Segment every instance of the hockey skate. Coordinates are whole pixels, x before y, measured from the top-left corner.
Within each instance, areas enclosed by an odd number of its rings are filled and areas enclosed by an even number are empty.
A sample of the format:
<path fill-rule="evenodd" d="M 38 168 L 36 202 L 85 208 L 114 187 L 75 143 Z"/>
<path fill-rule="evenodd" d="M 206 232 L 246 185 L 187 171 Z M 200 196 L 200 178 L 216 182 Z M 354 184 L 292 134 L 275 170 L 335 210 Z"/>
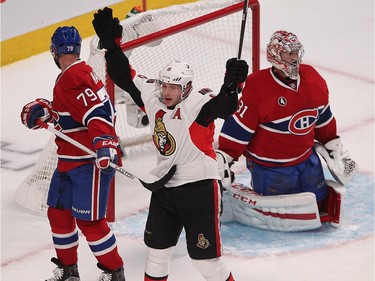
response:
<path fill-rule="evenodd" d="M 53 274 L 54 272 L 54 277 L 50 278 L 45 281 L 80 281 L 80 278 L 78 270 L 77 264 L 72 265 L 70 266 L 66 266 L 62 265 L 60 261 L 56 258 L 52 258 L 51 261 L 58 266 L 54 269 Z"/>
<path fill-rule="evenodd" d="M 124 269 L 122 268 L 120 268 L 115 271 L 112 271 L 108 269 L 102 265 L 98 263 L 97 265 L 99 269 L 103 270 L 103 272 L 99 277 L 98 281 L 127 281 L 125 280 Z"/>

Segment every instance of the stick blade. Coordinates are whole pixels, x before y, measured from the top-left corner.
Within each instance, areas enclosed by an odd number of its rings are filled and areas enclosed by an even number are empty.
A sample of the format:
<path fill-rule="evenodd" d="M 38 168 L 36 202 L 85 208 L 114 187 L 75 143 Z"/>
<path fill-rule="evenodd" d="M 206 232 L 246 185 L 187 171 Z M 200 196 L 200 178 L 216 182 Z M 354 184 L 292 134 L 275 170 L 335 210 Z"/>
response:
<path fill-rule="evenodd" d="M 156 181 L 153 183 L 147 183 L 139 179 L 140 183 L 147 189 L 153 192 L 154 191 L 156 191 L 164 187 L 167 182 L 172 178 L 176 171 L 176 165 L 175 165 L 171 167 L 171 168 L 166 175 L 165 175 L 160 179 Z"/>

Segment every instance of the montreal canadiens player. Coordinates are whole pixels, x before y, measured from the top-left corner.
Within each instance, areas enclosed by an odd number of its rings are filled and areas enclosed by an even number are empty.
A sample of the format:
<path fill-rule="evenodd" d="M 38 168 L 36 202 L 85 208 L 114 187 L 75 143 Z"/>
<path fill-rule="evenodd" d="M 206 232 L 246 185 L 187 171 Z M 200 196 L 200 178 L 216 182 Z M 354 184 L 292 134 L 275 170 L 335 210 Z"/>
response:
<path fill-rule="evenodd" d="M 319 210 L 329 214 L 321 219 L 338 223 L 339 215 L 340 195 L 328 185 L 324 177 L 321 161 L 316 151 L 322 153 L 334 178 L 343 186 L 349 182 L 357 170 L 357 166 L 343 146 L 340 138 L 337 133 L 336 122 L 329 103 L 329 92 L 326 82 L 312 66 L 300 63 L 305 52 L 303 46 L 294 33 L 280 30 L 273 33 L 267 46 L 267 60 L 271 63 L 272 67 L 253 73 L 247 77 L 237 111 L 224 122 L 219 136 L 217 153 L 222 166 L 221 171 L 224 185 L 229 186 L 231 182 L 228 171 L 224 174 L 225 169 L 224 163 L 228 169 L 228 163 L 238 160 L 241 155 L 245 156 L 247 167 L 251 174 L 251 187 L 258 195 L 273 196 L 308 192 L 315 195 L 316 200 Z M 268 205 L 267 215 L 271 217 L 278 215 L 269 213 L 270 208 L 277 208 L 279 203 L 283 201 L 282 206 L 288 205 L 288 199 L 293 197 L 269 197 L 270 200 L 282 199 Z M 248 206 L 240 209 L 234 216 L 242 216 L 241 220 L 245 223 L 251 219 L 245 211 Z M 263 228 L 275 229 L 273 225 L 263 226 Z M 285 225 L 285 230 L 290 230 L 290 225 Z"/>
<path fill-rule="evenodd" d="M 85 146 L 97 152 L 97 159 L 62 139 L 56 136 L 57 153 L 58 157 L 57 168 L 52 177 L 48 195 L 48 217 L 51 228 L 53 241 L 57 257 L 50 260 L 58 266 L 54 271 L 54 276 L 49 281 L 80 280 L 77 264 L 78 259 L 79 229 L 85 237 L 90 248 L 98 263 L 98 267 L 103 271 L 98 280 L 104 280 L 125 281 L 123 261 L 118 252 L 116 239 L 105 218 L 110 184 L 115 172 L 109 165 L 109 161 L 120 164 L 121 160 L 114 124 L 114 109 L 102 82 L 93 71 L 91 67 L 80 59 L 81 39 L 79 32 L 75 27 L 64 26 L 56 29 L 51 39 L 51 53 L 56 64 L 61 71 L 56 80 L 53 92 L 53 101 L 38 99 L 24 106 L 21 115 L 21 122 L 30 129 L 38 129 L 42 128 L 36 123 L 37 119 L 54 123 L 54 127 Z"/>
<path fill-rule="evenodd" d="M 215 153 L 212 146 L 214 134 L 214 119 L 225 118 L 236 110 L 238 101 L 237 85 L 245 80 L 248 72 L 248 65 L 244 60 L 231 59 L 227 62 L 224 83 L 219 92 L 214 98 L 210 89 L 193 90 L 193 71 L 187 63 L 176 60 L 161 68 L 158 79 L 149 79 L 134 72 L 129 65 L 128 59 L 117 45 L 115 39 L 122 35 L 122 28 L 113 17 L 111 9 L 105 8 L 94 15 L 93 25 L 99 38 L 107 52 L 105 56 L 109 75 L 117 85 L 130 94 L 136 104 L 147 113 L 157 154 L 157 165 L 153 171 L 156 177 L 176 164 L 177 171 L 165 187 L 152 193 L 144 236 L 144 240 L 147 247 L 147 257 L 144 280 L 149 281 L 155 280 L 166 281 L 169 274 L 170 260 L 183 228 L 185 229 L 188 252 L 194 266 L 208 281 L 230 281 L 234 280 L 230 271 L 225 265 L 221 257 L 221 242 L 220 225 L 221 195 L 219 183 L 220 178 Z"/>

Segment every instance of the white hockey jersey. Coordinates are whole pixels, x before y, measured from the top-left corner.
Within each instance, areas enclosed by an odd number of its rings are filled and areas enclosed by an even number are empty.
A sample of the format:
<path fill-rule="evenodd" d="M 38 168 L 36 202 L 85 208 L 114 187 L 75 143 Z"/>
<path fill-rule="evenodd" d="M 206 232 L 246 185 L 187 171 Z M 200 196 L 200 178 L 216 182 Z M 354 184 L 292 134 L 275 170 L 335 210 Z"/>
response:
<path fill-rule="evenodd" d="M 212 146 L 215 126 L 213 121 L 207 127 L 197 124 L 196 119 L 202 108 L 212 97 L 209 94 L 205 95 L 193 90 L 188 97 L 176 105 L 173 109 L 169 109 L 158 99 L 159 90 L 156 84 L 156 80 L 147 79 L 141 76 L 137 76 L 132 80 L 141 93 L 141 97 L 145 107 L 145 111 L 148 116 L 154 144 L 157 150 L 157 166 L 152 170 L 152 174 L 159 178 L 165 175 L 173 165 L 177 165 L 177 169 L 175 174 L 171 180 L 166 184 L 166 187 L 176 187 L 191 182 L 207 179 L 220 179 L 215 154 Z"/>

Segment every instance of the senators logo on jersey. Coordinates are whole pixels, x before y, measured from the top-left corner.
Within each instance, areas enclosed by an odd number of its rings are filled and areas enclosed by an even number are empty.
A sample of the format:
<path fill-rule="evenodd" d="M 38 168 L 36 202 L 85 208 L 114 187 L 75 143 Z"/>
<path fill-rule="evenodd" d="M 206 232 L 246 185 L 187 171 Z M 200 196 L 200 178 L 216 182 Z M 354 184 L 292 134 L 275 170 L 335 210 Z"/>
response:
<path fill-rule="evenodd" d="M 175 152 L 176 148 L 176 144 L 175 140 L 171 134 L 167 131 L 163 121 L 163 117 L 165 113 L 164 111 L 160 110 L 155 115 L 155 124 L 154 128 L 153 141 L 154 143 L 161 155 L 168 156 L 172 155 Z"/>
<path fill-rule="evenodd" d="M 207 249 L 210 245 L 210 244 L 209 240 L 204 237 L 204 234 L 200 233 L 202 234 L 198 234 L 198 241 L 196 245 L 198 245 L 196 246 L 202 249 Z"/>

